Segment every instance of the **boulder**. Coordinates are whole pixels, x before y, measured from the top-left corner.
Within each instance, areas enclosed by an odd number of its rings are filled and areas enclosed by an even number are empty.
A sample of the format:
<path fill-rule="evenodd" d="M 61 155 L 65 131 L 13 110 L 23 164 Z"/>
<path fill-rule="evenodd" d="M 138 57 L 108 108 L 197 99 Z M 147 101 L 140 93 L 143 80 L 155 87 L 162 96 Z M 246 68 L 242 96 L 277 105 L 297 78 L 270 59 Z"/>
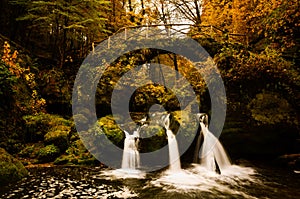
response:
<path fill-rule="evenodd" d="M 15 181 L 19 180 L 28 175 L 28 172 L 22 163 L 5 151 L 4 149 L 0 148 L 0 185 L 2 186 Z"/>
<path fill-rule="evenodd" d="M 43 148 L 40 149 L 37 154 L 38 159 L 40 163 L 45 163 L 54 161 L 60 154 L 60 151 L 58 147 L 52 144 L 53 145 L 48 145 Z"/>
<path fill-rule="evenodd" d="M 278 163 L 279 163 L 284 166 L 288 166 L 288 167 L 296 170 L 300 170 L 300 154 L 286 154 L 281 156 L 277 158 Z"/>
<path fill-rule="evenodd" d="M 69 143 L 69 134 L 70 136 L 71 127 L 67 126 L 60 125 L 58 126 L 53 128 L 45 135 L 44 140 L 46 144 L 53 144 L 57 146 L 61 151 L 65 151 L 68 147 Z"/>

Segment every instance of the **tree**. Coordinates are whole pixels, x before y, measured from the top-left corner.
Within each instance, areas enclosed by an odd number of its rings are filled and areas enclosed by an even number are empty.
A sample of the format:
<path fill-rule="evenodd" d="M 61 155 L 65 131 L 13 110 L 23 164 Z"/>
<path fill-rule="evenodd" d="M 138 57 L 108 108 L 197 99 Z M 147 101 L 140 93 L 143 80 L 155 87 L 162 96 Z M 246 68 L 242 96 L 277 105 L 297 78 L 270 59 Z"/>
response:
<path fill-rule="evenodd" d="M 12 4 L 24 6 L 27 11 L 27 14 L 18 18 L 18 20 L 22 20 L 30 21 L 30 25 L 28 27 L 29 35 L 33 38 L 31 42 L 43 49 L 50 44 L 51 53 L 53 58 L 57 60 L 59 65 L 62 66 L 67 56 L 74 55 L 78 49 L 83 52 L 82 45 L 88 46 L 97 38 L 107 34 L 105 23 L 107 17 L 105 13 L 108 11 L 110 2 L 105 0 L 89 0 L 85 1 L 73 0 L 66 1 L 62 0 L 55 1 L 51 0 L 45 0 L 41 1 L 37 0 L 28 1 L 18 0 L 12 0 Z"/>
<path fill-rule="evenodd" d="M 203 6 L 202 25 L 212 25 L 220 28 L 230 33 L 241 34 L 247 35 L 250 44 L 255 45 L 261 50 L 270 45 L 277 48 L 281 48 L 281 51 L 288 51 L 294 59 L 299 48 L 299 37 L 300 33 L 299 29 L 300 11 L 299 13 L 300 3 L 296 0 L 289 1 L 279 0 L 273 0 L 269 1 L 263 0 L 258 1 L 256 0 L 247 0 L 243 1 L 233 0 L 205 0 Z"/>
<path fill-rule="evenodd" d="M 184 20 L 188 22 L 193 22 L 193 24 L 198 25 L 202 24 L 201 23 L 202 5 L 202 0 L 171 0 L 171 4 L 174 5 L 175 9 L 176 12 L 183 17 Z"/>
<path fill-rule="evenodd" d="M 251 28 L 253 40 L 253 44 L 257 43 L 264 38 L 266 46 L 271 44 L 274 47 L 279 49 L 283 52 L 285 52 L 285 56 L 287 56 L 293 59 L 299 59 L 298 52 L 300 48 L 299 38 L 300 32 L 300 11 L 300 5 L 299 1 L 295 0 L 288 1 L 280 0 L 271 0 L 273 1 L 260 2 L 262 1 L 257 1 L 254 9 L 252 14 L 247 17 L 249 24 Z"/>

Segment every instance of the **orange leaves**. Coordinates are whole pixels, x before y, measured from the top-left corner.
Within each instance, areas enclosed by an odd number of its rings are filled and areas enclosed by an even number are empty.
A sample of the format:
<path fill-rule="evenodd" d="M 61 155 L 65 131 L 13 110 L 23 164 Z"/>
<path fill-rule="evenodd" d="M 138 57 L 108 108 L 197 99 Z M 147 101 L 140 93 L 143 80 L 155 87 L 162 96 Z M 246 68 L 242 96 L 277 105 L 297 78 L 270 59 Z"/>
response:
<path fill-rule="evenodd" d="M 299 13 L 300 6 L 297 0 L 286 1 L 282 0 L 263 0 L 257 1 L 247 0 L 243 1 L 233 0 L 228 1 L 222 0 L 214 0 L 210 1 L 206 1 L 204 5 L 203 16 L 202 20 L 204 25 L 213 25 L 232 33 L 246 34 L 250 40 L 249 41 L 250 43 L 258 41 L 268 37 L 269 42 L 280 41 L 280 43 L 288 48 L 292 46 L 296 36 L 300 31 L 296 28 L 300 26 L 299 22 L 300 18 L 300 11 Z M 232 39 L 237 42 L 240 40 Z"/>
<path fill-rule="evenodd" d="M 15 63 L 18 53 L 18 52 L 16 49 L 12 55 L 11 53 L 10 44 L 6 41 L 5 41 L 3 46 L 3 50 L 2 61 L 6 63 L 8 65 L 12 67 L 16 65 L 16 63 Z"/>
<path fill-rule="evenodd" d="M 17 60 L 18 52 L 16 49 L 11 55 L 11 50 L 10 45 L 6 40 L 3 46 L 3 50 L 2 61 L 10 68 L 8 68 L 11 74 L 15 76 L 16 78 L 21 80 L 19 83 L 13 86 L 13 90 L 15 91 L 16 95 L 16 106 L 21 110 L 25 112 L 38 113 L 36 112 L 42 111 L 44 110 L 46 103 L 45 99 L 39 97 L 39 95 L 36 90 L 37 84 L 35 80 L 35 76 L 32 72 L 31 74 L 29 67 L 28 69 L 21 67 Z M 24 85 L 25 83 L 26 87 L 24 90 Z M 29 96 L 25 95 L 29 94 Z"/>

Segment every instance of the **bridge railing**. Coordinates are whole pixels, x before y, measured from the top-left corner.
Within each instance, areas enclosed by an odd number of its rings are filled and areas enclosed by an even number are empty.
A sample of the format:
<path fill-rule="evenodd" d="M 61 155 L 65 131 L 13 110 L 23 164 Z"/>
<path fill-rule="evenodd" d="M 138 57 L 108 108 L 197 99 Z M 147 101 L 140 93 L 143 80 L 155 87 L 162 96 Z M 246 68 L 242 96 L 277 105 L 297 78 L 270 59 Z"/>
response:
<path fill-rule="evenodd" d="M 107 38 L 107 48 L 111 48 L 111 43 L 110 41 L 112 36 L 118 35 L 120 41 L 124 41 L 132 39 L 139 39 L 158 38 L 175 37 L 179 38 L 180 37 L 184 37 L 188 35 L 193 38 L 205 37 L 206 38 L 212 38 L 218 41 L 222 41 L 226 40 L 238 42 L 243 44 L 248 45 L 248 39 L 247 35 L 243 34 L 230 33 L 223 30 L 215 26 L 211 25 L 205 25 L 199 26 L 191 24 L 153 24 L 151 25 L 128 26 L 121 28 L 112 35 Z M 94 44 L 101 43 L 99 42 L 94 42 Z"/>

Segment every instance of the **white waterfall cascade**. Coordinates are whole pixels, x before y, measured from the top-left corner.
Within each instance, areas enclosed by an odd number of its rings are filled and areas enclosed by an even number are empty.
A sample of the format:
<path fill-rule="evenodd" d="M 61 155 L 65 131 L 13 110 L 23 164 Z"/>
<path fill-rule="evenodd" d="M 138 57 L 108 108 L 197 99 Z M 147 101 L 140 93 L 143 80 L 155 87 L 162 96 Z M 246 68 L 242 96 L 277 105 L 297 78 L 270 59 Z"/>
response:
<path fill-rule="evenodd" d="M 200 154 L 201 154 L 200 159 L 201 157 L 201 165 L 203 165 L 207 169 L 212 171 L 216 171 L 218 166 L 220 171 L 220 172 L 225 169 L 232 165 L 222 145 L 219 141 L 209 130 L 207 125 L 200 121 L 201 128 L 203 133 L 203 137 L 204 139 Z"/>
<path fill-rule="evenodd" d="M 140 128 L 139 128 L 135 131 L 134 131 L 133 135 L 130 135 L 128 132 L 124 131 L 125 133 L 125 137 L 123 155 L 122 164 L 121 168 L 123 169 L 134 170 L 140 167 L 140 157 L 138 149 L 138 145 L 139 133 Z"/>
<path fill-rule="evenodd" d="M 182 171 L 181 170 L 181 165 L 179 153 L 177 139 L 176 141 L 176 137 L 171 130 L 169 126 L 170 124 L 170 117 L 169 119 L 170 114 L 168 114 L 163 120 L 164 128 L 166 129 L 166 133 L 168 138 L 169 154 L 169 171 L 173 173 L 174 172 Z"/>

